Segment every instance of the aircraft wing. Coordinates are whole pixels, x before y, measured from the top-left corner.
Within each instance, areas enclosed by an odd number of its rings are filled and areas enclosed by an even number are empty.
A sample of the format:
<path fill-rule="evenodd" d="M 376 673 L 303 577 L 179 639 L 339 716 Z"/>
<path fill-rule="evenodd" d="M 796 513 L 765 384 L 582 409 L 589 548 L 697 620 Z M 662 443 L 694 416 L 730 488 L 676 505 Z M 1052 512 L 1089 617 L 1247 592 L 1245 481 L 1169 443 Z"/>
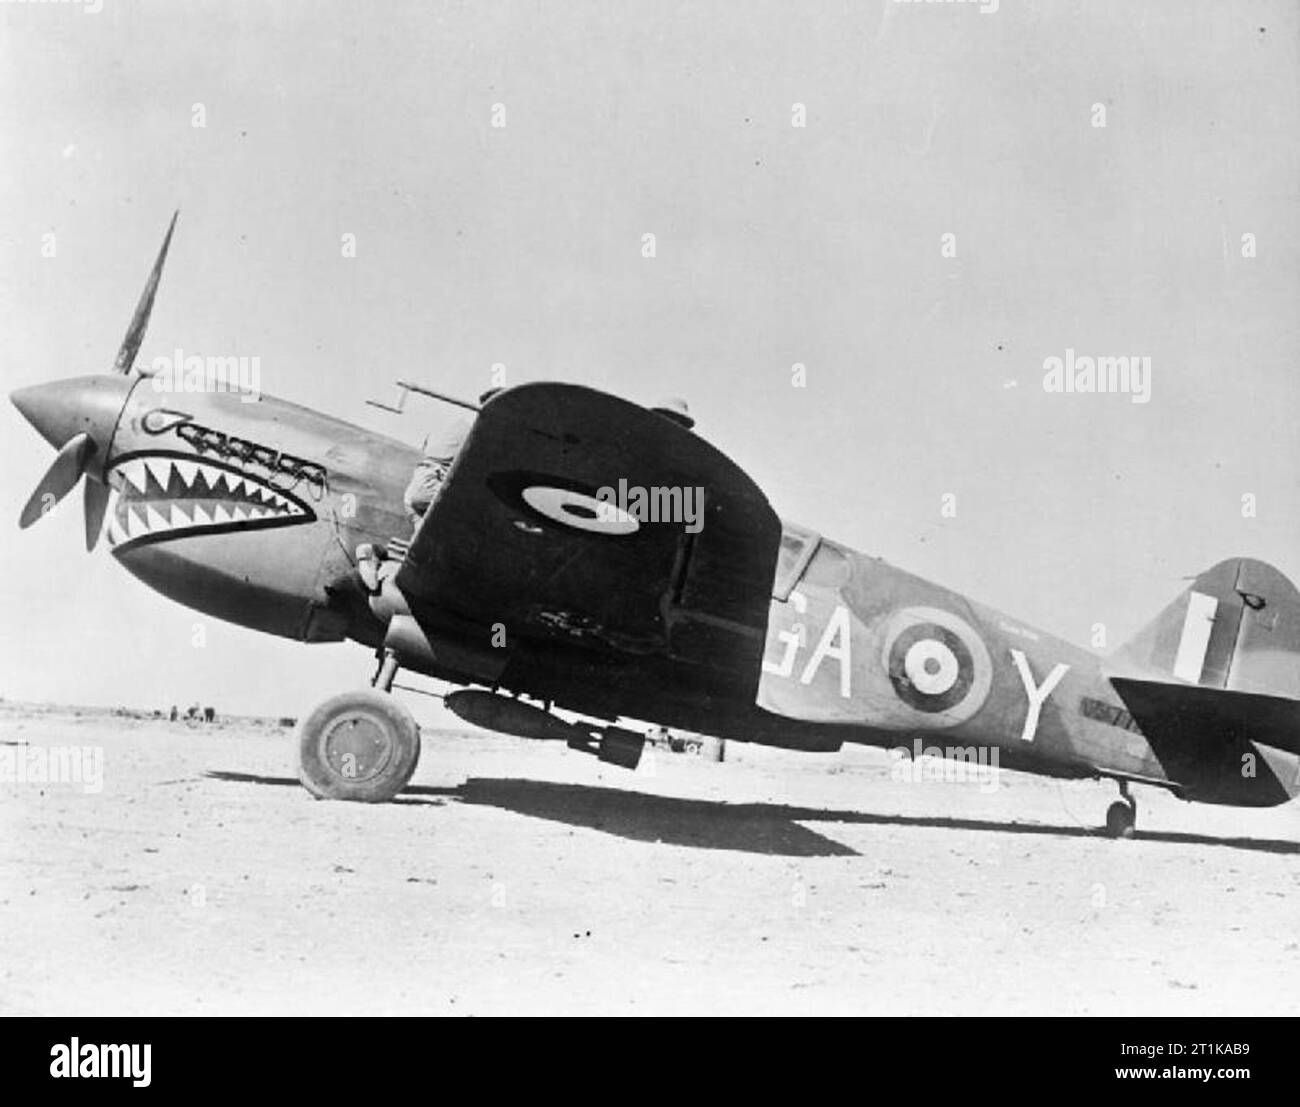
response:
<path fill-rule="evenodd" d="M 1114 676 L 1110 681 L 1157 752 L 1167 743 L 1191 750 L 1204 743 L 1218 745 L 1230 738 L 1247 740 L 1300 755 L 1300 701 L 1267 694 Z"/>
<path fill-rule="evenodd" d="M 781 531 L 780 522 L 760 490 L 740 468 L 702 438 L 658 413 L 604 393 L 574 385 L 539 383 L 518 386 L 496 395 L 484 406 L 435 501 L 418 527 L 396 580 L 425 631 L 499 625 L 510 643 L 525 638 L 743 672 L 758 679 Z M 600 490 L 619 490 L 621 481 L 628 510 L 601 517 Z M 634 490 L 670 490 L 643 502 L 638 516 Z M 678 518 L 665 519 L 676 502 Z"/>

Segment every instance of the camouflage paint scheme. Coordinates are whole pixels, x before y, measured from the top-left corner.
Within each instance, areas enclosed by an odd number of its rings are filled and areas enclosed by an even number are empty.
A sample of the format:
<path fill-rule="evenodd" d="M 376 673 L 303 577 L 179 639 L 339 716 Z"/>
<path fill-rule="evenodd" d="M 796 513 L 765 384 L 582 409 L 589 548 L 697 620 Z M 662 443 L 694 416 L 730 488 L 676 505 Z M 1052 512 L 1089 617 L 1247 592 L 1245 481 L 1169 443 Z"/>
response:
<path fill-rule="evenodd" d="M 378 650 L 389 635 L 393 603 L 377 602 L 358 576 L 353 552 L 360 543 L 411 542 L 395 584 L 420 633 L 402 640 L 401 665 L 455 683 L 505 689 L 602 719 L 631 718 L 727 738 L 822 752 L 848 742 L 907 748 L 918 738 L 943 747 L 996 747 L 1005 768 L 1069 777 L 1105 777 L 1166 786 L 1190 800 L 1247 805 L 1283 803 L 1300 789 L 1300 720 L 1292 697 L 1300 688 L 1300 596 L 1281 573 L 1249 558 L 1226 561 L 1204 573 L 1125 649 L 1108 660 L 795 524 L 782 524 L 752 480 L 703 438 L 644 408 L 593 390 L 557 383 L 506 389 L 485 405 L 436 503 L 412 537 L 401 494 L 420 454 L 399 442 L 271 396 L 159 393 L 149 377 L 99 376 L 57 382 L 15 392 L 14 403 L 56 448 L 82 430 L 99 446 L 90 472 L 112 490 L 103 526 L 115 557 L 140 580 L 183 605 L 253 629 L 306 641 L 352 639 Z M 639 487 L 700 487 L 706 511 L 698 534 L 671 520 L 614 528 L 595 523 L 581 505 L 621 479 Z"/>

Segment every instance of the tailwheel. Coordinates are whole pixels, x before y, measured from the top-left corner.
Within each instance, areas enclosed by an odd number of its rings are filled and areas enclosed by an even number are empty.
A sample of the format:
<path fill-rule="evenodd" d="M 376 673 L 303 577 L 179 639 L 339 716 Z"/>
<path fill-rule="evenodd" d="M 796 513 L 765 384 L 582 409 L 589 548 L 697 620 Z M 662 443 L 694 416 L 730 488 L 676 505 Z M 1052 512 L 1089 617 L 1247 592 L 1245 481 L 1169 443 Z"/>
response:
<path fill-rule="evenodd" d="M 419 729 L 410 711 L 389 694 L 372 689 L 337 694 L 316 707 L 299 727 L 299 780 L 316 798 L 368 802 L 385 802 L 397 795 L 410 779 L 416 767 L 420 750 Z"/>
<path fill-rule="evenodd" d="M 1122 799 L 1111 804 L 1106 814 L 1106 833 L 1112 838 L 1129 838 L 1133 836 L 1137 813 L 1136 802 L 1129 793 L 1127 781 L 1120 781 L 1120 788 Z"/>
<path fill-rule="evenodd" d="M 1116 801 L 1109 806 L 1106 817 L 1106 832 L 1110 837 L 1119 838 L 1129 838 L 1133 835 L 1135 820 L 1135 813 L 1133 807 L 1129 803 L 1122 801 Z"/>

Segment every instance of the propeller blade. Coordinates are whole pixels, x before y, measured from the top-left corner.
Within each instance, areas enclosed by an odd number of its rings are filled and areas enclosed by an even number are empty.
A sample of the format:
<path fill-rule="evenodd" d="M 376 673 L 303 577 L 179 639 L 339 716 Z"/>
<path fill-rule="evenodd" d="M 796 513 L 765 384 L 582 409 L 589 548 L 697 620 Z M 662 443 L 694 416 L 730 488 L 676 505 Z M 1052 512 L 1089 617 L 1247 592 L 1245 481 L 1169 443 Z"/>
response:
<path fill-rule="evenodd" d="M 109 487 L 88 475 L 84 484 L 84 505 L 86 548 L 88 552 L 93 551 L 103 528 L 103 522 L 110 495 Z"/>
<path fill-rule="evenodd" d="M 20 528 L 27 528 L 56 504 L 73 488 L 84 471 L 87 463 L 95 448 L 93 440 L 84 432 L 76 435 L 62 447 L 23 509 L 20 518 Z"/>
<path fill-rule="evenodd" d="M 179 213 L 178 209 L 173 215 L 161 248 L 115 360 L 113 370 L 123 375 L 129 373 L 133 366 L 148 325 L 163 267 Z"/>

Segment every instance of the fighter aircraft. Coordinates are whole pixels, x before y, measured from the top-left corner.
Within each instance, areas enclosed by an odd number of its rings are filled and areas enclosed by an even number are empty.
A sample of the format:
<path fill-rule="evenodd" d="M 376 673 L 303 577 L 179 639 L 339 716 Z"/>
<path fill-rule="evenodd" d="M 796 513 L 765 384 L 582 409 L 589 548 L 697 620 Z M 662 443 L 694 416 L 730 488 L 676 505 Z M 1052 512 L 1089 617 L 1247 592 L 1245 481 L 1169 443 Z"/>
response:
<path fill-rule="evenodd" d="M 535 382 L 505 389 L 484 402 L 435 502 L 413 527 L 401 495 L 421 453 L 404 443 L 269 395 L 160 391 L 136 364 L 174 228 L 174 217 L 111 371 L 27 387 L 11 394 L 20 412 L 59 453 L 20 516 L 27 527 L 83 479 L 87 549 L 105 532 L 114 557 L 137 578 L 183 605 L 246 627 L 307 642 L 354 640 L 376 652 L 370 687 L 338 694 L 317 706 L 299 725 L 299 779 L 316 797 L 377 802 L 393 798 L 409 781 L 421 752 L 418 725 L 391 689 L 400 668 L 459 686 L 444 702 L 463 719 L 498 731 L 551 740 L 630 769 L 639 763 L 647 723 L 798 750 L 836 751 L 847 741 L 907 751 L 917 739 L 941 739 L 950 758 L 996 750 L 1003 768 L 1067 778 L 1111 778 L 1121 791 L 1104 819 L 1111 836 L 1131 836 L 1137 815 L 1131 785 L 1160 786 L 1191 802 L 1253 806 L 1283 804 L 1300 788 L 1300 595 L 1278 570 L 1244 557 L 1209 568 L 1114 657 L 1101 657 L 776 515 L 758 485 L 717 448 L 663 413 L 583 386 Z"/>

